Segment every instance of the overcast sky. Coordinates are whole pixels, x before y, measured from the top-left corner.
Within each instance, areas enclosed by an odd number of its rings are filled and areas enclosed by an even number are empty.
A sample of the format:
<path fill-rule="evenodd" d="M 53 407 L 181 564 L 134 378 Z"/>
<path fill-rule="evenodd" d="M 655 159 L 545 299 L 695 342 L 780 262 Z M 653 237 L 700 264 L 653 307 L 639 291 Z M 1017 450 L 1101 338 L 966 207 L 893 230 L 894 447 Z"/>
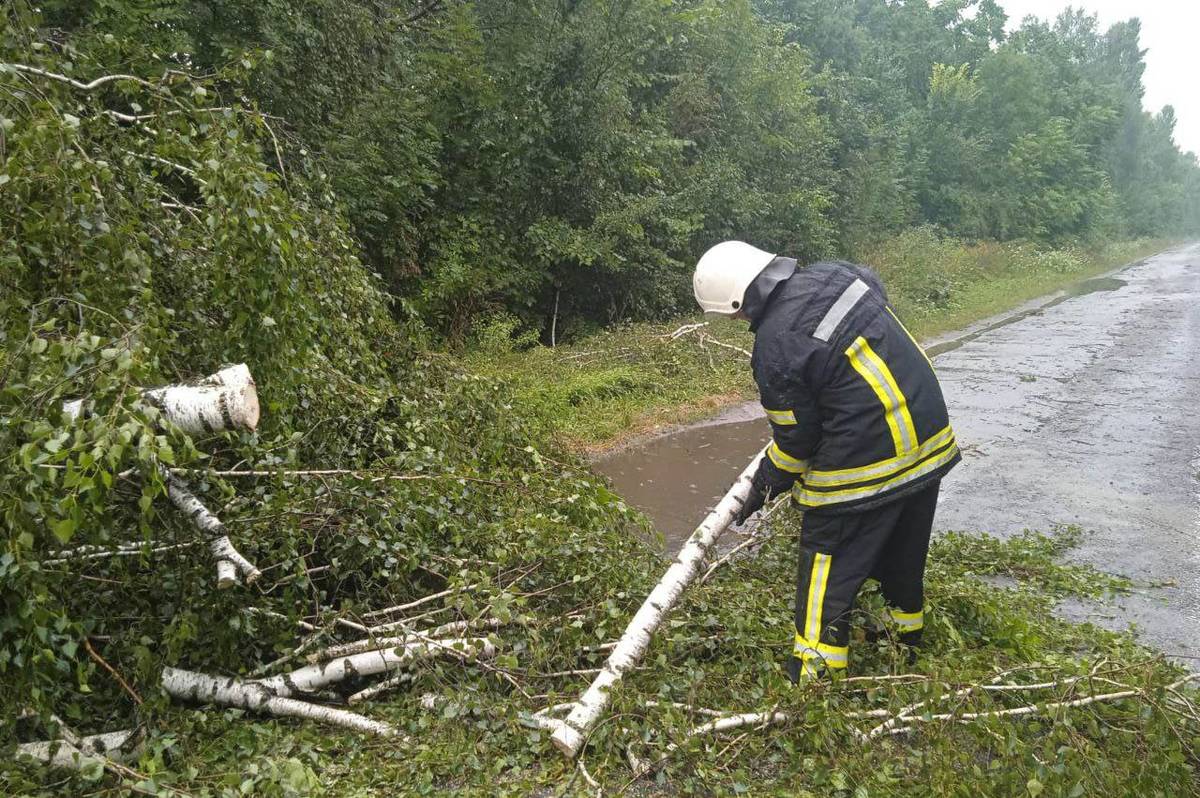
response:
<path fill-rule="evenodd" d="M 1051 18 L 1070 5 L 1099 15 L 1101 29 L 1106 30 L 1111 24 L 1136 16 L 1142 21 L 1141 46 L 1149 51 L 1145 57 L 1147 66 L 1143 79 L 1146 89 L 1144 104 L 1148 111 L 1157 112 L 1166 104 L 1173 105 L 1177 112 L 1176 142 L 1182 149 L 1200 153 L 1200 3 L 1195 0 L 1073 0 L 997 0 L 1009 17 L 1009 30 L 1017 27 L 1025 16 L 1032 15 L 1043 18 Z"/>

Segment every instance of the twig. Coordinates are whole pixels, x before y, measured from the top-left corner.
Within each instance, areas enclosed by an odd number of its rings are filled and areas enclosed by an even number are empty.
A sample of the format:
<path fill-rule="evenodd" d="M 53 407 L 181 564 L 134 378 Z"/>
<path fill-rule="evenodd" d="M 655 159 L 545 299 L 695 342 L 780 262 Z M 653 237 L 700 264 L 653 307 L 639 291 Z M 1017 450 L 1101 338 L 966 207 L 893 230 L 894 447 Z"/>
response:
<path fill-rule="evenodd" d="M 1064 708 L 1080 707 L 1096 703 L 1114 701 L 1144 694 L 1140 689 L 1131 689 L 1122 691 L 1099 695 L 1094 695 L 1069 701 L 1054 702 L 1040 706 L 1035 704 L 1014 708 L 956 715 L 952 713 L 945 713 L 927 716 L 910 716 L 907 720 L 912 723 L 920 723 L 947 720 L 963 723 L 982 718 L 1022 716 Z M 891 729 L 888 734 L 901 734 L 913 731 L 916 727 L 910 726 Z"/>
<path fill-rule="evenodd" d="M 686 324 L 681 326 L 671 333 L 666 334 L 661 337 L 671 340 L 676 340 L 682 336 L 708 326 L 708 322 Z"/>
<path fill-rule="evenodd" d="M 82 82 L 61 74 L 50 72 L 39 68 L 17 63 L 5 63 L 0 66 L 24 73 L 36 75 L 68 84 L 77 89 L 84 91 L 91 91 L 107 83 L 117 81 L 131 81 L 152 89 L 159 88 L 154 84 L 137 76 L 125 74 L 112 74 L 99 77 L 87 83 Z"/>
<path fill-rule="evenodd" d="M 401 646 L 419 639 L 439 639 L 451 634 L 459 634 L 471 629 L 498 628 L 504 623 L 495 618 L 470 621 L 459 621 L 447 623 L 426 630 L 414 631 L 402 636 L 382 637 L 370 637 L 360 640 L 333 646 L 311 654 L 307 658 L 309 662 L 317 662 L 371 650 Z"/>
<path fill-rule="evenodd" d="M 138 556 L 142 554 L 156 554 L 189 547 L 197 545 L 201 541 L 188 541 L 181 543 L 161 545 L 147 549 L 145 543 L 121 544 L 114 548 L 97 545 L 89 545 L 81 546 L 61 552 L 59 557 L 43 560 L 43 565 L 55 565 L 101 559 Z"/>
<path fill-rule="evenodd" d="M 477 583 L 459 588 L 449 588 L 440 592 L 428 595 L 416 600 L 403 604 L 363 613 L 362 617 L 368 619 L 412 609 L 432 601 L 462 592 L 479 588 Z"/>
<path fill-rule="evenodd" d="M 103 658 L 93 647 L 89 639 L 84 636 L 83 641 L 85 649 L 91 658 L 109 672 L 123 689 L 134 701 L 137 705 L 141 705 L 144 701 L 141 697 L 127 682 L 118 671 Z"/>
<path fill-rule="evenodd" d="M 397 687 L 407 681 L 415 679 L 413 673 L 401 672 L 383 681 L 352 694 L 347 699 L 347 703 L 352 705 L 366 701 L 374 697 Z"/>

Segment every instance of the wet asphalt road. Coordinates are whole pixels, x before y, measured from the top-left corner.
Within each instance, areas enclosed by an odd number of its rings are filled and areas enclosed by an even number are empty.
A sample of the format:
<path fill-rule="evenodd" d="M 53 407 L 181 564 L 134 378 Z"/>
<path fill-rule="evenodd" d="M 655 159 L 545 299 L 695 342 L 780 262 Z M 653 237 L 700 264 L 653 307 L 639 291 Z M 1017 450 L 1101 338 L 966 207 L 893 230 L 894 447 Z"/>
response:
<path fill-rule="evenodd" d="M 986 331 L 958 346 L 944 341 L 935 363 L 964 453 L 964 462 L 945 480 L 936 528 L 978 530 L 1006 536 L 1028 528 L 1045 530 L 1056 523 L 1080 525 L 1088 535 L 1071 557 L 1133 578 L 1139 589 L 1110 606 L 1071 604 L 1064 608 L 1068 615 L 1115 629 L 1134 623 L 1142 639 L 1163 652 L 1200 658 L 1200 257 L 1200 244 L 1152 257 L 1091 286 L 1102 289 L 1067 299 Z"/>
<path fill-rule="evenodd" d="M 1171 654 L 1200 658 L 1200 244 L 1160 254 L 1105 278 L 1088 281 L 1056 297 L 1040 300 L 1001 318 L 989 320 L 930 346 L 965 460 L 945 481 L 935 527 L 1010 535 L 1027 528 L 1049 531 L 1055 524 L 1078 524 L 1088 533 L 1073 558 L 1134 579 L 1138 590 L 1107 605 L 1072 602 L 1062 608 L 1067 616 L 1118 629 L 1134 624 L 1144 642 Z M 630 502 L 648 513 L 665 537 L 667 550 L 674 552 L 770 433 L 759 408 L 751 404 L 734 408 L 713 419 L 625 450 L 595 464 Z"/>

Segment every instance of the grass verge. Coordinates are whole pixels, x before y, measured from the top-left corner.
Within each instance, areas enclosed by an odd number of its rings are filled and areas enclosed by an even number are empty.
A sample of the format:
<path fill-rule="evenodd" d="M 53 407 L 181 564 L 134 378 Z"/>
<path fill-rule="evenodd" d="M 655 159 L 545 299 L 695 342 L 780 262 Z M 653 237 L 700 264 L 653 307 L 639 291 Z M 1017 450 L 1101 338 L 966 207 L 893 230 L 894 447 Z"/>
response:
<path fill-rule="evenodd" d="M 693 333 L 676 342 L 668 336 L 682 325 L 703 320 L 698 315 L 665 323 L 645 323 L 621 326 L 554 349 L 541 346 L 512 352 L 508 336 L 490 337 L 487 344 L 465 356 L 468 368 L 510 384 L 521 413 L 577 451 L 596 453 L 657 430 L 710 415 L 722 406 L 754 397 L 754 386 L 743 356 L 715 342 L 750 350 L 753 341 L 744 323 L 715 320 L 704 331 L 704 339 Z M 1164 249 L 1169 242 L 1145 240 L 1122 242 L 1086 249 L 1045 250 L 1028 244 L 968 244 L 941 237 L 929 230 L 918 228 L 856 258 L 880 271 L 899 312 L 919 338 L 955 329 Z"/>

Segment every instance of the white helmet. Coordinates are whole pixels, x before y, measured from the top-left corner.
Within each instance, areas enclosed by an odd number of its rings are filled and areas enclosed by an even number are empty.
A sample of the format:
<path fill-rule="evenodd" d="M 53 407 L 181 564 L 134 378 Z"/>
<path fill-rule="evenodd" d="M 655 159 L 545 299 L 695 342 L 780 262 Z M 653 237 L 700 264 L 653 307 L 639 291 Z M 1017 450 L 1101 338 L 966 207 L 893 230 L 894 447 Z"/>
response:
<path fill-rule="evenodd" d="M 712 247 L 699 259 L 694 273 L 693 284 L 695 298 L 704 311 L 730 315 L 734 314 L 743 306 L 746 290 L 760 273 L 767 267 L 776 256 L 740 241 L 726 241 Z"/>

